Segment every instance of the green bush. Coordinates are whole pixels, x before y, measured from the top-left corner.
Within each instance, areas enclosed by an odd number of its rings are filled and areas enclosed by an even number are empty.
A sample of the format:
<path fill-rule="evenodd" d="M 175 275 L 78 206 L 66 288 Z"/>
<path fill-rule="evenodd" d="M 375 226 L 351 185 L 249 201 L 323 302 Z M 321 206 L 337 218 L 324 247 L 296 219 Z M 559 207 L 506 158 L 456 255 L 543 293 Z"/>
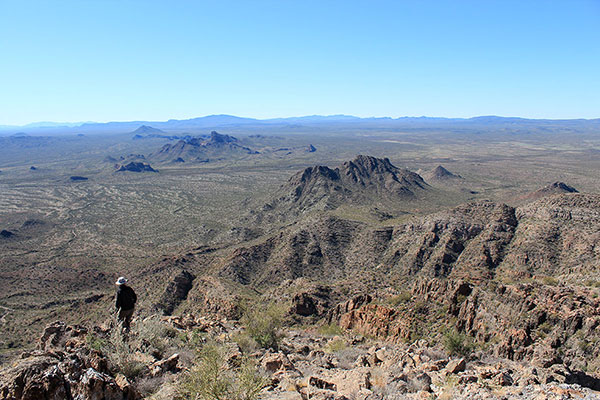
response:
<path fill-rule="evenodd" d="M 144 364 L 135 358 L 135 348 L 130 343 L 127 337 L 122 332 L 120 324 L 118 324 L 116 329 L 113 329 L 108 339 L 108 341 L 104 350 L 111 365 L 128 378 L 132 379 L 138 376 L 144 369 Z"/>
<path fill-rule="evenodd" d="M 94 350 L 101 351 L 107 346 L 107 341 L 94 335 L 90 333 L 89 332 L 86 336 L 86 346 Z"/>
<path fill-rule="evenodd" d="M 252 363 L 248 359 L 244 359 L 239 367 L 230 368 L 227 364 L 224 349 L 216 344 L 210 343 L 204 346 L 199 354 L 197 363 L 184 377 L 179 384 L 177 392 L 177 399 L 218 400 L 252 400 L 257 399 L 260 392 L 267 383 L 266 378 L 260 375 Z"/>
<path fill-rule="evenodd" d="M 336 339 L 329 342 L 324 349 L 326 353 L 337 353 L 344 350 L 348 348 L 348 344 L 345 340 L 341 339 Z"/>
<path fill-rule="evenodd" d="M 325 324 L 327 325 L 323 325 L 318 328 L 318 332 L 322 335 L 327 336 L 333 336 L 340 335 L 344 334 L 344 333 L 343 329 L 336 324 Z"/>
<path fill-rule="evenodd" d="M 245 327 L 246 332 L 261 348 L 271 348 L 277 351 L 281 336 L 280 329 L 283 323 L 283 318 L 285 314 L 285 308 L 272 304 L 262 310 L 260 307 L 248 308 L 242 318 L 242 323 Z"/>
<path fill-rule="evenodd" d="M 443 338 L 443 343 L 446 350 L 452 355 L 467 357 L 472 353 L 475 347 L 472 338 L 466 335 L 455 330 L 451 330 L 444 333 Z"/>
<path fill-rule="evenodd" d="M 412 295 L 409 291 L 405 291 L 395 296 L 390 297 L 387 301 L 390 305 L 394 306 L 398 306 L 398 305 L 407 303 L 412 300 Z"/>

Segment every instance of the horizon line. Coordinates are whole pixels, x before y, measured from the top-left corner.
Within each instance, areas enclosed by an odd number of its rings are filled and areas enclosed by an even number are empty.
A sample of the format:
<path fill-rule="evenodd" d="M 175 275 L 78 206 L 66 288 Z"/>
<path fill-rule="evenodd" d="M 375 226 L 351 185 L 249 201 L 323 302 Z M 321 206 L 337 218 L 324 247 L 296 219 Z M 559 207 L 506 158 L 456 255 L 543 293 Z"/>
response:
<path fill-rule="evenodd" d="M 556 121 L 592 121 L 600 119 L 600 117 L 592 118 L 533 118 L 517 116 L 505 116 L 492 114 L 484 115 L 477 115 L 466 117 L 430 116 L 425 115 L 417 116 L 370 116 L 362 117 L 350 114 L 313 114 L 307 115 L 261 118 L 245 116 L 240 116 L 232 114 L 208 114 L 206 115 L 179 119 L 171 118 L 164 120 L 148 120 L 142 119 L 120 120 L 88 121 L 69 122 L 65 121 L 58 122 L 54 121 L 34 121 L 19 125 L 11 124 L 0 124 L 0 128 L 52 128 L 69 127 L 73 128 L 80 127 L 87 124 L 130 123 L 165 123 L 173 121 L 185 121 L 213 117 L 232 117 L 236 118 L 260 121 L 267 121 L 293 119 L 308 118 L 330 118 L 339 117 L 359 119 L 363 120 L 368 119 L 386 119 L 390 120 L 411 119 L 436 119 L 459 120 L 467 120 L 479 118 L 520 119 L 527 120 Z"/>

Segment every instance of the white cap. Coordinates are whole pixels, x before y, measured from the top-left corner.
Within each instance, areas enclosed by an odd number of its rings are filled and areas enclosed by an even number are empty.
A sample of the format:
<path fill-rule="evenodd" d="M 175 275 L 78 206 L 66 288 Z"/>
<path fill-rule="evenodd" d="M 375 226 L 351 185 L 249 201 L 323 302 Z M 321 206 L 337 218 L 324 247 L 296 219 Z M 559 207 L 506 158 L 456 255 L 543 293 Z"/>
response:
<path fill-rule="evenodd" d="M 128 282 L 128 280 L 127 279 L 123 277 L 119 277 L 117 281 L 114 283 L 117 285 L 122 285 Z"/>

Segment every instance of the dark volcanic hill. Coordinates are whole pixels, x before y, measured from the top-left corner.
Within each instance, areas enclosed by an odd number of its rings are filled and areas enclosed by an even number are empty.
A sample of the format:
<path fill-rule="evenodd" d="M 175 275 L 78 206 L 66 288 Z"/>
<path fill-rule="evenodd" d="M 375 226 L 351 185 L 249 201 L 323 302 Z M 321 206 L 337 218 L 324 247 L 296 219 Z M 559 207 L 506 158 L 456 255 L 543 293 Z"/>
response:
<path fill-rule="evenodd" d="M 121 165 L 118 169 L 117 172 L 123 172 L 127 171 L 132 172 L 158 172 L 156 169 L 152 168 L 150 164 L 145 163 L 141 162 L 131 162 L 125 165 Z"/>
<path fill-rule="evenodd" d="M 236 156 L 258 154 L 258 152 L 251 149 L 240 144 L 237 138 L 227 135 L 223 135 L 213 131 L 208 139 L 193 137 L 183 139 L 174 144 L 168 144 L 162 147 L 160 151 L 149 156 L 151 159 L 163 162 L 171 162 L 175 160 L 181 159 L 187 162 L 192 161 L 206 162 L 212 159 L 227 158 L 232 156 Z"/>
<path fill-rule="evenodd" d="M 369 156 L 359 155 L 354 160 L 345 162 L 341 165 L 333 169 L 326 166 L 316 166 L 310 167 L 293 175 L 286 184 L 281 187 L 275 199 L 264 207 L 265 211 L 276 210 L 287 213 L 298 214 L 314 209 L 326 210 L 335 208 L 342 204 L 361 204 L 372 203 L 379 199 L 384 199 L 393 201 L 411 199 L 428 189 L 428 185 L 419 175 L 406 169 L 397 168 L 386 158 L 381 159 Z"/>
<path fill-rule="evenodd" d="M 537 190 L 526 195 L 521 199 L 529 201 L 537 200 L 544 197 L 558 194 L 571 193 L 578 193 L 578 190 L 573 187 L 566 184 L 566 183 L 557 181 Z"/>

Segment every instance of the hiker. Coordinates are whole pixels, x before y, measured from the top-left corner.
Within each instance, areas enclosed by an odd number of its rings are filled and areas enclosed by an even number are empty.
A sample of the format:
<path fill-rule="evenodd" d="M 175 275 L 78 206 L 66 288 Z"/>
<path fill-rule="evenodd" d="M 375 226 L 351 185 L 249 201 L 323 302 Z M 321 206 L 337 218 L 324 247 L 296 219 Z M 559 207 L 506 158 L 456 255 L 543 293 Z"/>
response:
<path fill-rule="evenodd" d="M 124 331 L 129 331 L 131 321 L 134 311 L 135 304 L 137 300 L 137 297 L 133 289 L 127 285 L 128 280 L 123 277 L 119 277 L 117 281 L 115 282 L 118 287 L 116 297 L 116 301 L 115 306 L 118 313 L 118 319 L 122 324 Z"/>

